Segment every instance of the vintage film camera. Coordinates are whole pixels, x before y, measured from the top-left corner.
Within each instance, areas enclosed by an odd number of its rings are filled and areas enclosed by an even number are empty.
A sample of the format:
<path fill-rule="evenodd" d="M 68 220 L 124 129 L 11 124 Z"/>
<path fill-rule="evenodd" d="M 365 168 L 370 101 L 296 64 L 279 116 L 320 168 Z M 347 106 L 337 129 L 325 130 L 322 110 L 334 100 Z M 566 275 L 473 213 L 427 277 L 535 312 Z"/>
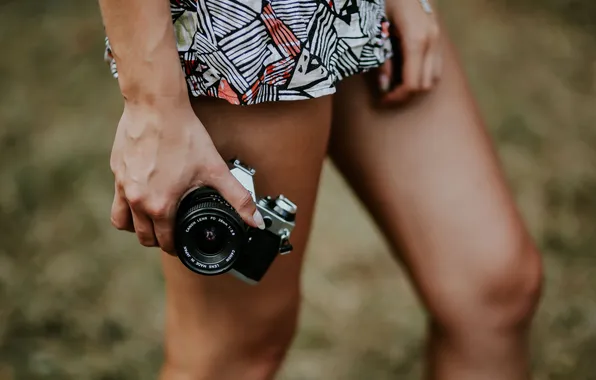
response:
<path fill-rule="evenodd" d="M 179 206 L 176 219 L 175 238 L 177 255 L 183 264 L 193 272 L 204 275 L 218 275 L 229 272 L 248 283 L 255 284 L 261 280 L 277 255 L 289 253 L 292 249 L 289 239 L 294 226 L 297 206 L 282 195 L 273 198 L 268 196 L 256 200 L 253 179 L 255 170 L 244 165 L 235 159 L 230 165 L 231 174 L 250 192 L 267 226 L 264 230 L 251 227 L 244 223 L 234 208 L 215 190 L 209 187 L 202 187 L 194 190 L 184 197 Z"/>

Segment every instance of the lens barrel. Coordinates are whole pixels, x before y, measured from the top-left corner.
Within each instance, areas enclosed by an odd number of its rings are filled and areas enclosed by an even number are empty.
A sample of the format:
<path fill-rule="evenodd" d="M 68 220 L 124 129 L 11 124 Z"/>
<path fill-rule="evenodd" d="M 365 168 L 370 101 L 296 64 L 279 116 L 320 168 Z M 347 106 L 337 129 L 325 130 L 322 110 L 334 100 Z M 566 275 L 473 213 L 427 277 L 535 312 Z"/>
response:
<path fill-rule="evenodd" d="M 175 239 L 177 255 L 183 264 L 191 270 L 202 275 L 216 275 L 229 271 L 247 242 L 247 227 L 232 206 L 228 204 L 216 190 L 204 187 L 195 190 L 189 194 L 182 200 L 177 213 Z"/>

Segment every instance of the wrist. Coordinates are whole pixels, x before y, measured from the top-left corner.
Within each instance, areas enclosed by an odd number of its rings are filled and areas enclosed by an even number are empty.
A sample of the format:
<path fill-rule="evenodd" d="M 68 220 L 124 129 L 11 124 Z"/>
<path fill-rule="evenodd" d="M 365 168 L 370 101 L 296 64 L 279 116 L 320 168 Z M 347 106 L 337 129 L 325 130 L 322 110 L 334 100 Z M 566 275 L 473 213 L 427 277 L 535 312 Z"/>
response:
<path fill-rule="evenodd" d="M 152 52 L 147 52 L 143 49 L 138 49 L 132 54 L 123 57 L 115 55 L 118 72 L 118 81 L 121 93 L 127 103 L 136 104 L 151 104 L 162 99 L 172 99 L 178 101 L 188 98 L 188 91 L 186 82 L 177 53 L 172 47 L 162 44 Z"/>
<path fill-rule="evenodd" d="M 164 72 L 156 71 L 160 74 L 149 73 L 136 78 L 129 78 L 121 80 L 119 76 L 120 90 L 126 104 L 135 105 L 147 105 L 151 106 L 163 102 L 175 102 L 179 104 L 182 102 L 188 102 L 188 91 L 185 79 L 180 70 L 180 75 L 175 75 L 173 79 L 167 76 Z"/>

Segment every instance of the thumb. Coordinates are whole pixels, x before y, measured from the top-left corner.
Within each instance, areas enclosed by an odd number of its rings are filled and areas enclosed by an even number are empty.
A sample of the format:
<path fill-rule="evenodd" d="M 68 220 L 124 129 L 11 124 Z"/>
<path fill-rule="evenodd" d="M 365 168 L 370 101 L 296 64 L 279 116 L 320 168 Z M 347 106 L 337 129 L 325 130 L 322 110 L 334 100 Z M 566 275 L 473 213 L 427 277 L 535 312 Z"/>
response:
<path fill-rule="evenodd" d="M 392 71 L 392 59 L 388 59 L 378 68 L 378 83 L 380 92 L 385 93 L 391 91 Z"/>
<path fill-rule="evenodd" d="M 218 178 L 218 181 L 212 185 L 237 212 L 244 221 L 244 222 L 253 227 L 264 229 L 266 227 L 262 216 L 258 210 L 253 200 L 251 193 L 227 170 L 227 173 Z"/>

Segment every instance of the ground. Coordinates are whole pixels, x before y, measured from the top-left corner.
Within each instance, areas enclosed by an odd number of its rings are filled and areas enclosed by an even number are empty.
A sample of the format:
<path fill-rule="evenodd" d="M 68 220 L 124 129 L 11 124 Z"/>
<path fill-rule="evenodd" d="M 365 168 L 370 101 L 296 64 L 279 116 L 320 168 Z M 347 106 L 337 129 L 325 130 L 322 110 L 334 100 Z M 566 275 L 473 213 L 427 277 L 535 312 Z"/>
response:
<path fill-rule="evenodd" d="M 153 378 L 161 359 L 160 346 L 163 294 L 157 251 L 140 248 L 133 236 L 113 230 L 108 220 L 113 186 L 107 158 L 121 106 L 118 90 L 102 60 L 102 27 L 95 1 L 0 1 L 0 195 L 0 380 L 25 379 L 135 380 Z M 447 28 L 458 46 L 473 89 L 492 134 L 525 219 L 546 257 L 546 290 L 533 331 L 533 363 L 536 380 L 596 380 L 596 238 L 596 125 L 596 58 L 595 23 L 596 8 L 591 1 L 537 0 L 454 0 L 440 3 Z M 304 278 L 305 300 L 299 333 L 280 378 L 284 380 L 329 379 L 419 379 L 424 314 L 408 282 L 372 222 L 331 165 L 326 164 Z"/>

